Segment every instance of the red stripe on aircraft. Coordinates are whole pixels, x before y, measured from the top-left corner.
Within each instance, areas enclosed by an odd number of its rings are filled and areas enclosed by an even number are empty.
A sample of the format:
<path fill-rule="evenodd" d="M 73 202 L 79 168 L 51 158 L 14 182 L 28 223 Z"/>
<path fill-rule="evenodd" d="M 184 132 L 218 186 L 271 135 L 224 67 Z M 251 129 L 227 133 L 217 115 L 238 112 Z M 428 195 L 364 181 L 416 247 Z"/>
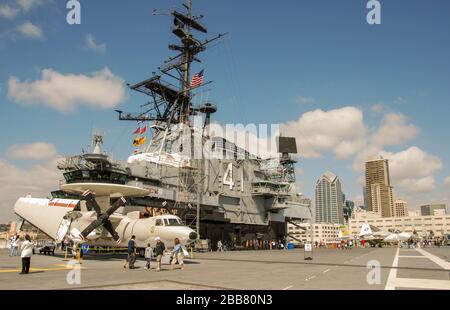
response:
<path fill-rule="evenodd" d="M 76 206 L 76 204 L 70 204 L 54 202 L 49 202 L 49 204 L 47 205 L 54 207 L 58 207 L 75 208 Z"/>

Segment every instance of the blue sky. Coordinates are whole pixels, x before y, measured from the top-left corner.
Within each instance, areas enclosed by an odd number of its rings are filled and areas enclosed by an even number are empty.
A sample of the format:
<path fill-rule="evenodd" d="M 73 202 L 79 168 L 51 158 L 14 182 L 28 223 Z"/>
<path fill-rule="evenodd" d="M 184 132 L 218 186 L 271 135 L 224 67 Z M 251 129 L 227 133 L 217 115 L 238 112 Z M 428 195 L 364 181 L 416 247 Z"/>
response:
<path fill-rule="evenodd" d="M 220 105 L 215 120 L 221 123 L 278 123 L 297 122 L 298 128 L 307 129 L 308 135 L 315 136 L 313 128 L 307 128 L 308 112 L 322 110 L 319 120 L 328 121 L 337 115 L 327 112 L 352 106 L 362 113 L 362 122 L 350 123 L 345 115 L 337 122 L 367 131 L 359 136 L 349 134 L 354 150 L 336 159 L 335 151 L 338 142 L 323 146 L 313 145 L 319 154 L 301 156 L 299 166 L 303 171 L 298 177 L 302 192 L 313 199 L 315 182 L 322 173 L 329 170 L 339 175 L 348 198 L 359 200 L 362 194 L 361 173 L 355 165 L 369 147 L 392 157 L 395 162 L 398 196 L 408 201 L 413 209 L 425 201 L 448 202 L 450 167 L 450 144 L 446 142 L 450 127 L 448 120 L 450 113 L 450 2 L 441 0 L 431 2 L 423 0 L 382 1 L 382 25 L 368 25 L 366 21 L 366 0 L 330 1 L 305 0 L 263 1 L 215 1 L 193 0 L 194 12 L 203 14 L 210 33 L 229 32 L 228 36 L 210 51 L 202 55 L 204 62 L 194 70 L 205 68 L 206 79 L 215 81 L 209 97 Z M 4 134 L 0 135 L 0 167 L 10 172 L 40 167 L 49 168 L 52 152 L 42 158 L 12 157 L 14 146 L 43 142 L 53 145 L 57 154 L 71 154 L 88 145 L 92 128 L 105 132 L 105 148 L 123 160 L 132 150 L 129 137 L 136 124 L 118 122 L 113 109 L 137 111 L 146 98 L 128 91 L 115 107 L 101 108 L 75 100 L 71 111 L 62 111 L 40 100 L 25 102 L 18 92 L 11 96 L 10 81 L 13 76 L 21 83 L 32 83 L 41 79 L 41 70 L 50 69 L 62 75 L 90 75 L 106 68 L 118 79 L 131 83 L 147 78 L 171 54 L 166 47 L 175 40 L 170 31 L 171 21 L 169 17 L 152 15 L 153 8 L 164 12 L 180 6 L 180 1 L 104 1 L 98 0 L 82 1 L 82 24 L 70 26 L 66 22 L 66 1 L 46 0 L 0 0 L 0 121 Z M 399 134 L 398 141 L 383 142 L 373 138 L 380 129 L 383 119 Z M 289 134 L 306 139 L 293 125 Z M 90 34 L 94 39 L 94 45 L 88 46 L 86 39 Z M 422 163 L 426 166 L 430 161 L 435 164 L 431 167 L 417 167 Z M 5 8 L 10 9 L 6 18 Z M 413 170 L 429 170 L 422 173 Z"/>

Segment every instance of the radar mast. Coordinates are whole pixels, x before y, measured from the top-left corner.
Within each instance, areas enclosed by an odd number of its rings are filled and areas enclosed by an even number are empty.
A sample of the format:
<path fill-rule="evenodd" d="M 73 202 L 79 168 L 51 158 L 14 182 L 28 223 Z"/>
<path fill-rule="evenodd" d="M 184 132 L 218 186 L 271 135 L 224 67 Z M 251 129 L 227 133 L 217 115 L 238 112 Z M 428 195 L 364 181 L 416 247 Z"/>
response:
<path fill-rule="evenodd" d="M 182 13 L 176 10 L 169 13 L 163 14 L 154 11 L 153 15 L 167 15 L 173 18 L 172 34 L 178 39 L 178 43 L 169 45 L 168 48 L 173 51 L 177 52 L 177 55 L 171 57 L 163 62 L 162 66 L 158 67 L 158 73 L 154 72 L 150 78 L 133 85 L 128 84 L 131 90 L 139 92 L 149 96 L 151 100 L 147 103 L 140 106 L 143 112 L 137 114 L 127 113 L 117 110 L 120 120 L 131 121 L 152 121 L 167 128 L 174 124 L 186 124 L 191 126 L 191 116 L 202 113 L 202 109 L 193 106 L 192 101 L 192 91 L 212 82 L 203 83 L 199 86 L 191 86 L 191 67 L 193 62 L 201 62 L 198 56 L 200 53 L 206 51 L 208 45 L 226 34 L 220 34 L 210 39 L 198 39 L 197 34 L 207 34 L 208 30 L 200 21 L 204 15 L 192 16 L 191 0 L 188 0 L 184 7 L 187 13 Z"/>

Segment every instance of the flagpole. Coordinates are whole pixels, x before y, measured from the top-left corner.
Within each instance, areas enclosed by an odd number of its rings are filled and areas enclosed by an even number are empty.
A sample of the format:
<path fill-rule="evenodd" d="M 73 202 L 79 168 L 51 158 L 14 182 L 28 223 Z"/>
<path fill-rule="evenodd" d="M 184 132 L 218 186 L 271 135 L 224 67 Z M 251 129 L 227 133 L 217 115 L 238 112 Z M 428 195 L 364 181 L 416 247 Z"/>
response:
<path fill-rule="evenodd" d="M 188 0 L 187 2 L 188 12 L 188 16 L 190 19 L 191 15 L 191 0 Z"/>

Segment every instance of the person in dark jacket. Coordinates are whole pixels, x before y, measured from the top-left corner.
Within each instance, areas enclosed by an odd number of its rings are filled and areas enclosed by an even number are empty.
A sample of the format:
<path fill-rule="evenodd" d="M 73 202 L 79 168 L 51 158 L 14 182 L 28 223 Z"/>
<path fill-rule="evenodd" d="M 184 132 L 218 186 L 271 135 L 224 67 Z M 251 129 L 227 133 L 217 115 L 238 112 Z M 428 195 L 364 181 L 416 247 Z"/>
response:
<path fill-rule="evenodd" d="M 128 262 L 129 268 L 130 269 L 134 269 L 134 264 L 136 260 L 135 251 L 135 236 L 133 235 L 128 243 L 128 253 L 126 262 L 124 266 L 124 268 L 126 268 Z"/>
<path fill-rule="evenodd" d="M 160 237 L 156 237 L 155 239 L 156 241 L 156 245 L 154 249 L 154 252 L 157 258 L 156 257 L 157 263 L 157 267 L 156 271 L 160 271 L 161 269 L 161 261 L 165 250 L 165 246 L 163 242 L 161 241 Z"/>

